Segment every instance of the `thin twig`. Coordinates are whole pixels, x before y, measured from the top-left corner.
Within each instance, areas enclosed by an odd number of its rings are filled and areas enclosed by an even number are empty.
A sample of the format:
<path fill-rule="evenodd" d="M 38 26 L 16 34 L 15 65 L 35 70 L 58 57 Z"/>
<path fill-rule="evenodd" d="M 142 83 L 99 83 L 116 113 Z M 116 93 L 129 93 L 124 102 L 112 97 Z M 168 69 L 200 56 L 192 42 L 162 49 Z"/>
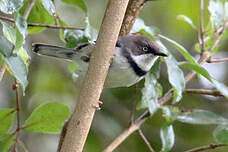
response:
<path fill-rule="evenodd" d="M 147 146 L 151 152 L 155 152 L 155 150 L 154 150 L 149 142 L 143 133 L 141 129 L 138 130 L 139 134 Z"/>
<path fill-rule="evenodd" d="M 15 78 L 15 83 L 13 87 L 13 91 L 14 89 L 16 93 L 16 114 L 17 118 L 16 123 L 17 121 L 17 126 L 15 131 L 16 137 L 14 145 L 13 150 L 14 151 L 16 152 L 17 150 L 16 149 L 18 143 L 19 143 L 20 127 L 21 129 L 20 124 L 20 108 L 19 97 L 18 90 L 19 84 L 16 80 Z M 32 0 L 31 3 L 29 3 L 27 8 L 26 9 L 24 13 L 24 18 L 26 21 L 34 5 L 36 0 Z M 5 70 L 4 71 L 5 73 Z"/>
<path fill-rule="evenodd" d="M 209 58 L 211 55 L 211 51 L 217 46 L 220 41 L 225 30 L 228 26 L 228 19 L 223 26 L 222 30 L 218 32 L 214 33 L 219 35 L 216 37 L 214 42 L 208 50 L 201 54 L 201 56 L 199 60 L 198 59 L 198 64 L 201 65 L 205 63 Z M 129 134 L 124 133 L 128 130 L 129 130 L 133 129 L 131 127 L 133 126 L 131 126 L 128 128 L 115 139 L 114 140 L 106 149 L 110 148 L 111 147 L 117 147 L 125 140 L 119 140 L 119 137 L 126 139 L 127 137 L 131 135 L 131 133 Z M 134 124 L 140 127 L 141 125 L 142 124 L 149 118 L 150 114 L 148 110 L 147 110 L 136 119 Z M 160 101 L 158 101 L 161 106 L 168 102 L 172 97 L 173 95 L 173 89 L 170 89 L 163 97 L 158 100 Z M 196 72 L 192 71 L 194 72 L 191 72 L 185 76 L 185 83 L 187 84 L 196 74 Z M 107 152 L 109 152 L 108 150 Z"/>
<path fill-rule="evenodd" d="M 62 29 L 77 30 L 84 30 L 84 28 L 80 27 L 66 26 L 51 25 L 47 24 L 32 23 L 28 23 L 28 26 L 33 27 L 42 27 L 54 29 Z M 15 21 L 11 18 L 9 18 L 4 16 L 0 16 L 0 18 L 1 20 L 6 21 L 11 23 L 15 23 Z"/>
<path fill-rule="evenodd" d="M 219 147 L 228 146 L 227 144 L 211 144 L 209 145 L 203 146 L 191 149 L 192 150 L 183 151 L 186 152 L 198 152 L 207 150 L 214 149 Z"/>
<path fill-rule="evenodd" d="M 222 25 L 221 31 L 219 31 L 217 30 L 216 34 L 218 34 L 218 35 L 215 41 L 212 45 L 211 48 L 209 48 L 208 52 L 212 52 L 218 44 L 220 41 L 226 28 L 228 27 L 228 20 L 226 20 L 226 21 L 223 26 Z"/>
<path fill-rule="evenodd" d="M 31 1 L 26 9 L 24 13 L 24 19 L 27 20 L 32 9 L 35 4 L 36 0 L 31 0 Z"/>
<path fill-rule="evenodd" d="M 17 126 L 15 131 L 16 137 L 13 149 L 13 151 L 16 151 L 16 147 L 18 147 L 16 145 L 18 144 L 20 129 L 20 107 L 19 98 L 18 89 L 19 85 L 15 79 L 15 84 L 13 86 L 13 90 L 15 90 L 16 96 L 16 118 L 17 116 L 16 122 Z"/>
<path fill-rule="evenodd" d="M 219 96 L 224 96 L 219 92 L 221 91 L 216 90 L 202 89 L 185 89 L 184 92 L 185 93 L 200 94 L 206 95 Z"/>
<path fill-rule="evenodd" d="M 201 53 L 205 52 L 206 51 L 204 39 L 204 0 L 201 0 L 200 7 L 200 39 Z"/>
<path fill-rule="evenodd" d="M 228 58 L 210 58 L 206 61 L 209 63 L 213 63 L 224 62 L 228 62 Z"/>

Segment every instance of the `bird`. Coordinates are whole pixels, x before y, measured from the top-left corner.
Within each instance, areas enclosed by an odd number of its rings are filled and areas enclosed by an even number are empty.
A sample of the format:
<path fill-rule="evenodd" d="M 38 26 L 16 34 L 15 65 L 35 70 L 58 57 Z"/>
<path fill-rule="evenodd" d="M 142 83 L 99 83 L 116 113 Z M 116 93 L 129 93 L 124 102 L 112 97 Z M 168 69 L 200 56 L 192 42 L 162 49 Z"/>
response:
<path fill-rule="evenodd" d="M 137 34 L 138 35 L 133 34 L 129 35 L 123 36 L 118 37 L 110 64 L 107 76 L 104 84 L 104 88 L 108 88 L 129 87 L 135 84 L 144 78 L 147 73 L 148 73 L 155 62 L 159 57 L 166 57 L 167 55 L 161 52 L 158 44 L 153 40 L 146 36 Z M 32 43 L 32 51 L 40 55 L 42 55 L 70 61 L 75 61 L 79 66 L 75 72 L 78 76 L 77 82 L 80 86 L 86 73 L 90 59 L 93 48 L 95 47 L 96 41 L 92 42 L 87 42 L 78 44 L 75 48 L 67 48 L 59 46 L 52 45 L 40 43 Z"/>

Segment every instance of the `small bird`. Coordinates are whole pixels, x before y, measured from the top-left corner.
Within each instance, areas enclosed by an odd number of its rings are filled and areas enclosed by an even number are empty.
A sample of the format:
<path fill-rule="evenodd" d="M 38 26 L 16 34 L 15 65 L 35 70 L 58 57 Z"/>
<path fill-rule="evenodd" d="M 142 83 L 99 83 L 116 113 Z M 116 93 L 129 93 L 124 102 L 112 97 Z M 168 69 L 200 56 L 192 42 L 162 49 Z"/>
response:
<path fill-rule="evenodd" d="M 145 77 L 145 76 L 150 70 L 154 63 L 158 58 L 160 56 L 166 57 L 167 55 L 159 51 L 160 50 L 158 44 L 146 36 L 140 35 L 129 35 L 123 36 L 118 38 L 110 65 L 106 80 L 104 86 L 105 88 L 128 87 L 133 85 L 138 82 Z M 81 83 L 84 77 L 87 70 L 90 59 L 91 53 L 95 45 L 95 42 L 89 42 L 85 43 L 82 43 L 74 48 L 66 48 L 58 46 L 37 43 L 33 44 L 33 51 L 41 55 L 49 56 L 67 60 L 74 61 L 79 65 L 78 69 L 74 72 L 78 75 L 78 83 Z"/>

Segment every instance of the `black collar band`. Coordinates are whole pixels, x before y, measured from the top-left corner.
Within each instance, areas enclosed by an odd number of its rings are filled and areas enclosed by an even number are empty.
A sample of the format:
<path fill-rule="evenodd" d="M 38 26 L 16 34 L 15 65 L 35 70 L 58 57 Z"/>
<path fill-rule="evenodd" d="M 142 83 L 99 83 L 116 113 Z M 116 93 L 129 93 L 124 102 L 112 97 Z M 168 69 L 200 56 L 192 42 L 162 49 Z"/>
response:
<path fill-rule="evenodd" d="M 128 61 L 128 62 L 132 68 L 136 75 L 140 76 L 140 77 L 145 75 L 147 72 L 147 71 L 142 70 L 133 59 L 131 55 L 128 51 L 124 49 L 123 54 L 126 58 Z"/>

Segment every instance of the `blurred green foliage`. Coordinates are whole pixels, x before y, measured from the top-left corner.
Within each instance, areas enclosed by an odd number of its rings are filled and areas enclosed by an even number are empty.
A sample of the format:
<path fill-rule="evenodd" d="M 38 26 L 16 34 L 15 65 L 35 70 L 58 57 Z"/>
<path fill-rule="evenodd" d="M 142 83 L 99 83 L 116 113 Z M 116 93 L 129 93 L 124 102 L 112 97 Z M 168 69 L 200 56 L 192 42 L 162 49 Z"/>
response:
<path fill-rule="evenodd" d="M 77 95 L 77 91 L 71 75 L 73 70 L 69 72 L 67 62 L 35 55 L 30 53 L 30 43 L 27 43 L 26 51 L 33 57 L 30 64 L 28 75 L 29 84 L 26 90 L 26 96 L 20 96 L 22 119 L 25 120 L 30 116 L 34 109 L 43 103 L 54 101 L 58 101 L 68 106 L 72 110 L 75 104 Z M 104 103 L 102 110 L 97 112 L 85 146 L 85 152 L 91 152 L 102 151 L 107 145 L 127 127 L 129 126 L 131 114 L 134 105 L 140 101 L 141 95 L 139 89 L 143 87 L 144 80 L 137 85 L 127 88 L 108 89 L 104 90 L 101 99 Z M 144 21 L 146 25 L 158 27 L 162 35 L 165 35 L 180 44 L 194 57 L 197 53 L 195 49 L 195 44 L 198 40 L 198 35 L 191 25 L 183 21 L 177 20 L 177 16 L 182 14 L 188 17 L 196 27 L 199 27 L 200 0 L 159 0 L 146 3 L 139 16 Z M 87 26 L 89 30 L 87 32 L 92 34 L 92 27 L 99 29 L 107 2 L 107 0 L 85 0 L 86 8 L 83 1 L 79 0 L 75 0 L 74 3 L 80 2 L 80 5 L 71 6 L 62 2 L 70 2 L 65 0 L 61 1 L 59 0 L 55 1 L 56 14 L 52 15 L 48 13 L 43 6 L 41 0 L 37 0 L 36 4 L 32 11 L 28 21 L 33 23 L 54 24 L 56 21 L 54 15 L 58 15 L 63 21 L 72 26 Z M 172 125 L 175 136 L 175 143 L 172 151 L 179 152 L 199 146 L 203 145 L 207 145 L 214 142 L 213 135 L 218 142 L 227 142 L 227 138 L 223 139 L 220 134 L 227 134 L 224 126 L 220 126 L 214 131 L 216 125 L 196 125 L 182 123 L 175 121 Z M 189 109 L 204 109 L 218 114 L 220 119 L 224 118 L 228 118 L 226 98 L 212 98 L 207 96 L 183 94 L 183 97 L 177 107 Z M 164 113 L 158 109 L 158 111 L 153 117 L 149 118 L 142 127 L 144 133 L 155 150 L 158 151 L 162 148 L 162 143 L 160 139 L 160 128 L 168 121 L 163 117 Z M 21 139 L 27 147 L 34 147 L 33 152 L 45 151 L 45 146 L 36 146 L 47 142 L 56 149 L 58 140 L 56 136 L 47 134 L 24 132 Z M 62 40 L 59 37 L 59 30 L 29 27 L 28 30 L 29 34 L 36 34 L 29 37 L 29 42 L 42 42 L 63 45 L 64 36 L 62 32 Z M 129 151 L 133 152 L 150 151 L 136 131 L 115 150 L 121 152 Z M 9 75 L 5 75 L 0 87 L 0 98 L 1 101 L 8 102 L 11 107 L 15 107 L 15 96 L 13 91 L 9 91 L 5 94 L 1 94 L 1 92 L 6 92 L 12 83 L 12 79 L 8 79 Z M 168 82 L 167 68 L 163 63 L 161 66 L 161 75 L 158 81 L 163 86 L 163 92 L 166 92 L 171 86 Z M 175 56 L 177 61 L 183 61 L 184 57 L 180 55 L 174 46 L 162 41 L 170 52 Z M 195 79 L 187 87 L 210 87 L 201 83 L 201 79 Z M 227 50 L 228 46 L 227 39 L 224 39 L 219 51 L 225 53 L 220 56 L 227 56 Z M 205 26 L 209 21 L 209 12 L 207 8 L 210 0 L 205 0 Z M 21 7 L 21 1 L 12 1 L 15 5 L 15 12 Z M 44 136 L 46 140 L 37 140 L 39 144 L 35 142 L 29 142 L 30 137 L 40 139 Z M 212 151 L 217 152 L 226 152 L 228 148 L 222 147 Z M 21 8 L 20 13 L 23 14 L 29 0 L 25 0 L 26 5 Z M 227 85 L 227 67 L 223 76 Z M 85 22 L 85 12 L 87 12 L 90 22 Z M 219 75 L 221 71 L 218 67 L 217 70 L 207 72 L 213 72 Z M 11 137 L 0 141 L 12 142 Z M 136 117 L 144 111 L 140 110 L 135 113 Z M 86 33 L 82 33 L 82 37 L 88 40 Z M 5 10 L 4 13 L 12 13 L 12 10 Z M 0 142 L 0 147 L 6 146 Z M 21 46 L 23 42 L 17 44 L 23 49 Z M 21 58 L 24 53 L 18 54 Z M 184 74 L 189 70 L 184 69 Z M 22 29 L 28 29 L 24 25 Z M 54 140 L 48 138 L 54 136 Z M 163 146 L 166 141 L 163 138 Z M 82 9 L 80 9 L 73 6 L 78 6 Z M 40 11 L 44 14 L 36 13 Z M 168 132 L 163 130 L 163 134 Z M 15 45 L 16 42 L 10 41 Z M 24 38 L 26 32 L 23 32 Z M 2 57 L 0 55 L 0 64 Z M 7 101 L 1 99 L 5 99 L 7 96 Z M 206 116 L 212 116 L 207 113 Z M 226 67 L 228 63 L 224 63 Z M 217 120 L 214 124 L 218 124 Z M 17 26 L 18 30 L 21 27 Z M 43 30 L 41 33 L 37 33 Z"/>

